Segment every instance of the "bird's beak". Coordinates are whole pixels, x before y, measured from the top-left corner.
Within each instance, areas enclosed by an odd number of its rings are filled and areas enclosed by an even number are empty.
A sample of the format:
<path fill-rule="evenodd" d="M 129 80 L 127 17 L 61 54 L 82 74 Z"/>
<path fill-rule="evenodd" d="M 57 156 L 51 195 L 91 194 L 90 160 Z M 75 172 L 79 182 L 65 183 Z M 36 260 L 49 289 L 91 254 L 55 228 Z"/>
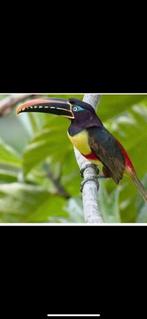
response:
<path fill-rule="evenodd" d="M 63 116 L 68 118 L 70 119 L 74 119 L 74 115 L 72 111 L 72 105 L 68 100 L 51 98 L 52 99 L 35 99 L 28 101 L 21 105 L 17 107 L 16 112 L 18 114 L 24 112 L 33 112 L 50 113 Z"/>

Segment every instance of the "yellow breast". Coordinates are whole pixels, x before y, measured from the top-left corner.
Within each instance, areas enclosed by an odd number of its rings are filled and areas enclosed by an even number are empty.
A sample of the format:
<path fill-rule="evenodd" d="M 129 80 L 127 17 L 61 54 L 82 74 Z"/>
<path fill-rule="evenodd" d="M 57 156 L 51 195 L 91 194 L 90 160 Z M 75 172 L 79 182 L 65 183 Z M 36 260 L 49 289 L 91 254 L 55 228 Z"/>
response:
<path fill-rule="evenodd" d="M 84 130 L 79 133 L 73 136 L 70 136 L 68 132 L 67 133 L 69 138 L 71 142 L 80 152 L 81 153 L 85 155 L 86 155 L 91 153 L 91 150 L 88 143 L 88 134 L 86 130 Z"/>

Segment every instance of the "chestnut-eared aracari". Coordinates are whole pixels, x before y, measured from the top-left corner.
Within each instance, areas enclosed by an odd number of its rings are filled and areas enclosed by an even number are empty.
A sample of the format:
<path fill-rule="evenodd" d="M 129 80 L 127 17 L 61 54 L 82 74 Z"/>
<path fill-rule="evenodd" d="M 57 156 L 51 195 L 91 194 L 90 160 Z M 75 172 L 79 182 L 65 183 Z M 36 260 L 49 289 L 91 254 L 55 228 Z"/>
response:
<path fill-rule="evenodd" d="M 112 134 L 106 129 L 94 110 L 91 105 L 80 100 L 73 98 L 69 99 L 69 100 L 53 98 L 46 99 L 42 99 L 38 98 L 27 102 L 17 108 L 17 114 L 23 112 L 37 112 L 50 113 L 66 117 L 72 121 L 68 129 L 67 133 L 69 138 L 72 143 L 80 152 L 83 156 L 91 162 L 97 165 L 102 164 L 103 166 L 103 176 L 110 177 L 118 184 L 122 178 L 124 173 L 128 174 L 137 187 L 144 200 L 147 201 L 147 192 L 142 184 L 138 178 L 134 167 L 127 153 L 124 148 Z"/>

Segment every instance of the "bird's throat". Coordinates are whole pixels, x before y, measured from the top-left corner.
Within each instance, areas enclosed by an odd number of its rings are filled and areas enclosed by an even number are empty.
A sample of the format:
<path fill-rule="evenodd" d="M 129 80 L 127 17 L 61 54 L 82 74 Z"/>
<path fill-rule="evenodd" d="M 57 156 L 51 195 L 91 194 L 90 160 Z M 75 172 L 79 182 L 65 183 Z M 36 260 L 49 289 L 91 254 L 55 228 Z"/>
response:
<path fill-rule="evenodd" d="M 89 146 L 88 139 L 88 134 L 86 130 L 83 130 L 78 133 L 72 136 L 68 133 L 70 132 L 67 133 L 69 138 L 71 142 L 83 155 L 87 155 L 87 154 L 91 153 L 91 150 Z"/>
<path fill-rule="evenodd" d="M 99 162 L 97 157 L 91 150 L 88 141 L 88 133 L 86 129 L 84 130 L 83 130 L 73 136 L 70 135 L 68 131 L 67 133 L 69 138 L 74 147 L 76 147 L 83 156 L 91 162 L 98 164 Z"/>

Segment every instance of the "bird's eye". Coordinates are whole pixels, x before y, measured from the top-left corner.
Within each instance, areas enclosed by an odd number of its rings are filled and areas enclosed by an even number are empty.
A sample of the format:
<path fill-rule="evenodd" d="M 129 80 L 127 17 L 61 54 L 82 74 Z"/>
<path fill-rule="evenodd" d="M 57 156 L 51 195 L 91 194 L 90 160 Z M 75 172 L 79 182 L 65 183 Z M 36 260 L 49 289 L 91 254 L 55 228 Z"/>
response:
<path fill-rule="evenodd" d="M 73 111 L 78 111 L 78 107 L 74 106 L 73 109 Z"/>

